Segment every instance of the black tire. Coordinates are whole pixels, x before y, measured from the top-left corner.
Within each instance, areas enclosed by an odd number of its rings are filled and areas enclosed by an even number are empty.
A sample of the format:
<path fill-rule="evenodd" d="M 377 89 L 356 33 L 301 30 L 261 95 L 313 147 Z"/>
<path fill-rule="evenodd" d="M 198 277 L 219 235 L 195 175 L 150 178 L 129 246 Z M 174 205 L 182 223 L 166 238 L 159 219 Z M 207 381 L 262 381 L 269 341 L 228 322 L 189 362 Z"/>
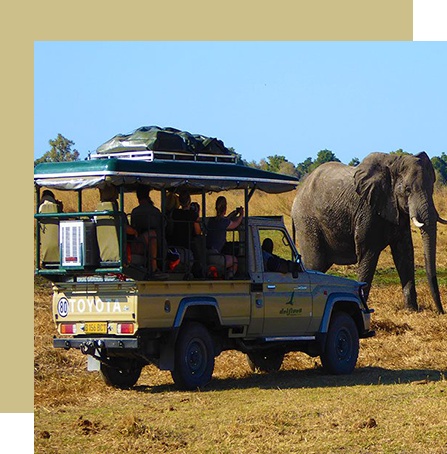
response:
<path fill-rule="evenodd" d="M 265 350 L 267 351 L 252 352 L 247 354 L 247 361 L 249 366 L 253 372 L 259 371 L 264 372 L 275 372 L 279 370 L 282 364 L 284 357 L 284 353 L 276 350 Z"/>
<path fill-rule="evenodd" d="M 325 351 L 321 356 L 321 361 L 324 368 L 327 372 L 334 375 L 349 374 L 354 370 L 357 361 L 359 350 L 359 337 L 356 325 L 352 317 L 346 313 L 342 312 L 338 312 L 332 316 L 326 341 Z"/>
<path fill-rule="evenodd" d="M 130 368 L 128 363 L 126 366 L 120 367 L 112 367 L 101 363 L 100 368 L 101 375 L 103 380 L 107 385 L 118 388 L 123 389 L 127 389 L 133 387 L 137 382 L 140 376 L 142 368 L 141 366 L 134 366 Z"/>
<path fill-rule="evenodd" d="M 175 362 L 174 369 L 171 373 L 173 379 L 176 385 L 182 389 L 190 390 L 199 388 L 205 385 L 211 380 L 214 368 L 214 345 L 210 334 L 206 327 L 199 323 L 195 322 L 190 322 L 181 328 L 176 344 L 175 353 Z"/>

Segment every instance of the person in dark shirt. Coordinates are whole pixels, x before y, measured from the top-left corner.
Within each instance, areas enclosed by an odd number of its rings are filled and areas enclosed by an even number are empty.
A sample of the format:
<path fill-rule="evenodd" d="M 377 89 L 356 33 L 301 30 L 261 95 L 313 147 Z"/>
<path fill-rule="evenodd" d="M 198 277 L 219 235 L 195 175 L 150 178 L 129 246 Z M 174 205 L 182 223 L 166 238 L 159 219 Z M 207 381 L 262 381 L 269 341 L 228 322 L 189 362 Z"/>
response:
<path fill-rule="evenodd" d="M 138 236 L 143 238 L 149 251 L 150 257 L 151 268 L 154 273 L 159 273 L 157 266 L 157 251 L 160 249 L 159 244 L 161 240 L 162 216 L 160 210 L 155 207 L 150 197 L 150 190 L 148 186 L 142 186 L 144 185 L 138 187 L 136 193 L 139 205 L 131 211 L 131 224 L 138 233 Z"/>
<path fill-rule="evenodd" d="M 227 203 L 225 196 L 219 196 L 216 201 L 216 217 L 210 218 L 207 225 L 208 229 L 207 241 L 208 257 L 210 263 L 217 259 L 223 248 L 226 242 L 226 234 L 227 230 L 232 230 L 238 228 L 242 221 L 244 213 L 242 206 L 238 208 L 227 216 L 226 217 Z M 237 270 L 237 258 L 231 255 L 225 255 L 225 267 L 233 276 Z"/>
<path fill-rule="evenodd" d="M 273 250 L 274 246 L 273 241 L 269 238 L 265 238 L 262 244 L 262 251 L 264 268 L 264 272 L 279 272 L 284 274 L 295 271 L 299 271 L 300 268 L 298 263 L 291 261 L 283 259 L 277 255 L 273 254 Z"/>
<path fill-rule="evenodd" d="M 195 236 L 201 235 L 201 228 L 199 222 L 199 213 L 195 210 L 191 210 L 191 198 L 188 191 L 184 190 L 179 195 L 179 201 L 181 208 L 176 209 L 172 212 L 173 228 L 171 238 L 172 246 L 180 246 L 190 250 Z"/>
<path fill-rule="evenodd" d="M 131 225 L 137 230 L 140 235 L 151 230 L 155 230 L 157 234 L 161 230 L 162 224 L 162 216 L 160 210 L 154 206 L 154 204 L 150 197 L 150 190 L 148 186 L 138 186 L 136 193 L 139 205 L 131 211 Z"/>

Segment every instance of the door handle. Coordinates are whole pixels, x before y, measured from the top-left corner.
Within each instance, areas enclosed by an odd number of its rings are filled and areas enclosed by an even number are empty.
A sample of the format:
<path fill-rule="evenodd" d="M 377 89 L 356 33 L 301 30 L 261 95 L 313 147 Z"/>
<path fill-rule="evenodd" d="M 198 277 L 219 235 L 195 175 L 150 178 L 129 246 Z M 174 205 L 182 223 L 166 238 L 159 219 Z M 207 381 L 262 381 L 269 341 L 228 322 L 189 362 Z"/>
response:
<path fill-rule="evenodd" d="M 267 288 L 270 289 L 276 289 L 276 285 L 267 285 Z"/>

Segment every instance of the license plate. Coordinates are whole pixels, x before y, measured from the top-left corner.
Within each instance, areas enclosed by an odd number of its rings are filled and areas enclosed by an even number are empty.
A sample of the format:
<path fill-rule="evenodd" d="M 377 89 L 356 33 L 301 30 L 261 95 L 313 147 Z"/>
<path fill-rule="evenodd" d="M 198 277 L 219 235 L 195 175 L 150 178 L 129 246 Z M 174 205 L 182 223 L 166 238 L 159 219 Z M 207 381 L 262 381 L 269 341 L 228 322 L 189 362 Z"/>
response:
<path fill-rule="evenodd" d="M 107 334 L 107 322 L 99 322 L 95 323 L 85 323 L 85 333 L 88 334 Z"/>

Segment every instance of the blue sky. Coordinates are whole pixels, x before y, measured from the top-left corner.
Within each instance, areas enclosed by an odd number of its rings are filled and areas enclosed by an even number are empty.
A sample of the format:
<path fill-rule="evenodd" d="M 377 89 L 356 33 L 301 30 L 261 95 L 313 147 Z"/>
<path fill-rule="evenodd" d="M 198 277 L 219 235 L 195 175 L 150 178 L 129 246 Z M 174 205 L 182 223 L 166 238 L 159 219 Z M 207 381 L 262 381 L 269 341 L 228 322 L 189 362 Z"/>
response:
<path fill-rule="evenodd" d="M 331 150 L 345 163 L 355 156 L 361 159 L 374 150 L 387 152 L 400 148 L 413 153 L 425 150 L 431 157 L 447 151 L 447 43 L 413 42 L 389 43 L 319 42 L 35 42 L 34 157 L 39 157 L 50 148 L 48 142 L 59 133 L 74 141 L 83 158 L 117 133 L 126 133 L 144 125 L 169 126 L 222 139 L 227 146 L 232 146 L 247 160 L 259 160 L 273 154 L 283 155 L 296 164 L 326 148 Z"/>

